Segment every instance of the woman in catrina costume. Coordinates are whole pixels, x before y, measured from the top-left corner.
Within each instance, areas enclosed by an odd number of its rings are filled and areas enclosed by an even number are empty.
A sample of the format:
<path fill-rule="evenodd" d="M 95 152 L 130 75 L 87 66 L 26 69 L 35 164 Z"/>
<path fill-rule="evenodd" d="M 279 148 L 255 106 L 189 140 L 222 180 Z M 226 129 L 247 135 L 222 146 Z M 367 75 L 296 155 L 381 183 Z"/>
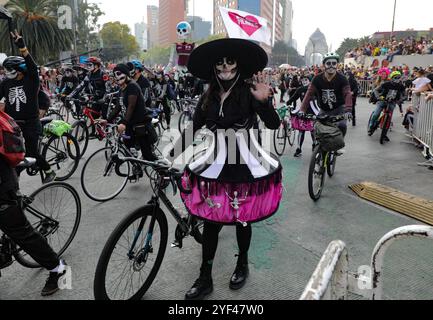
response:
<path fill-rule="evenodd" d="M 212 267 L 218 244 L 218 236 L 224 225 L 235 225 L 239 252 L 235 270 L 230 280 L 230 288 L 235 291 L 243 287 L 249 275 L 248 256 L 252 234 L 251 224 L 268 219 L 277 212 L 282 196 L 282 168 L 278 158 L 266 152 L 260 144 L 255 132 L 259 116 L 267 128 L 275 130 L 280 126 L 280 119 L 270 102 L 270 88 L 261 72 L 267 66 L 268 60 L 266 52 L 258 45 L 247 40 L 237 39 L 221 39 L 201 45 L 191 54 L 188 66 L 189 71 L 196 77 L 208 81 L 210 85 L 208 90 L 201 98 L 194 115 L 192 129 L 194 133 L 205 127 L 214 133 L 214 141 L 206 153 L 187 166 L 183 182 L 185 189 L 192 190 L 191 194 L 181 194 L 184 203 L 190 214 L 204 220 L 201 274 L 185 297 L 188 301 L 202 299 L 213 291 Z M 184 141 L 182 151 L 186 148 Z"/>

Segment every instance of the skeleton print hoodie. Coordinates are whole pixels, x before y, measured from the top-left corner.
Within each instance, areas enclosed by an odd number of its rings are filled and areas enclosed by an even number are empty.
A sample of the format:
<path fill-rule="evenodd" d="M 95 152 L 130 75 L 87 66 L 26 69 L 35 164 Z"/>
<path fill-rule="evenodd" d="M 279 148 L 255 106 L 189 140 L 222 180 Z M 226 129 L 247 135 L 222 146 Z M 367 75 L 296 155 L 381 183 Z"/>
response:
<path fill-rule="evenodd" d="M 19 80 L 11 79 L 7 79 L 0 83 L 0 100 L 5 99 L 5 109 L 6 113 L 16 120 L 32 120 L 37 119 L 39 115 L 38 104 L 39 80 L 37 66 L 29 53 L 25 59 L 27 67 L 27 70 L 23 79 Z"/>

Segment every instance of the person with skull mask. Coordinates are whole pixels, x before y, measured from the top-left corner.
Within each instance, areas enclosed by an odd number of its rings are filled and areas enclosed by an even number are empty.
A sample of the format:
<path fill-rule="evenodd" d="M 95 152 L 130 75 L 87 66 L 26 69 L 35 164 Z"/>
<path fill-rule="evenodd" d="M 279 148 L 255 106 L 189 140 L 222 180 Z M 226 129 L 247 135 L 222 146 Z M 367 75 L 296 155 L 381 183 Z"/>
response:
<path fill-rule="evenodd" d="M 151 108 L 151 101 L 152 103 L 150 91 L 151 89 L 151 85 L 148 79 L 143 75 L 143 71 L 145 70 L 144 66 L 141 62 L 137 60 L 133 60 L 127 64 L 131 71 L 131 76 L 135 82 L 139 85 L 142 91 L 146 104 L 147 108 Z"/>
<path fill-rule="evenodd" d="M 39 117 L 39 107 L 38 97 L 40 84 L 40 80 L 37 66 L 29 52 L 22 37 L 16 32 L 11 34 L 22 56 L 12 56 L 5 59 L 2 66 L 5 68 L 7 79 L 0 83 L 0 101 L 6 96 L 5 107 L 5 112 L 15 119 L 15 120 L 21 128 L 25 140 L 26 152 L 26 156 L 37 159 L 36 165 L 44 172 L 43 183 L 51 183 L 56 177 L 56 173 L 52 170 L 49 164 L 38 152 L 39 137 L 42 133 L 42 126 Z M 17 169 L 18 173 L 23 169 Z"/>
<path fill-rule="evenodd" d="M 312 100 L 316 97 L 322 114 L 331 116 L 346 115 L 347 119 L 352 119 L 352 103 L 353 103 L 350 85 L 346 77 L 337 71 L 340 57 L 337 53 L 327 53 L 323 60 L 323 66 L 325 71 L 315 76 L 306 94 L 301 107 L 301 113 L 305 113 L 308 109 Z M 341 121 L 338 126 L 345 136 L 347 132 L 347 121 Z"/>
<path fill-rule="evenodd" d="M 291 96 L 289 100 L 286 104 L 290 107 L 293 103 L 295 106 L 298 100 L 303 101 L 311 83 L 309 78 L 305 76 L 301 76 L 301 87 L 296 90 Z M 305 131 L 301 130 L 297 130 L 299 131 L 298 138 L 298 147 L 294 155 L 297 158 L 302 156 L 302 149 L 305 138 Z M 307 115 L 316 115 L 316 116 L 320 113 L 320 109 L 318 105 L 317 99 L 310 100 L 310 105 L 307 111 Z M 315 138 L 314 131 L 311 131 L 311 136 L 314 146 Z M 298 109 L 293 112 L 294 117 L 299 110 Z"/>
<path fill-rule="evenodd" d="M 151 124 L 151 118 L 146 110 L 145 101 L 141 89 L 137 83 L 131 79 L 129 67 L 125 64 L 119 64 L 113 70 L 116 82 L 120 88 L 119 97 L 123 101 L 123 105 L 126 106 L 126 114 L 120 122 L 118 129 L 119 134 L 125 134 L 131 138 L 125 141 L 126 145 L 131 148 L 138 144 L 141 148 L 143 159 L 149 161 L 155 161 L 159 159 L 152 152 L 152 144 L 156 142 L 150 140 L 151 135 L 148 134 L 149 130 L 155 130 Z M 120 113 L 121 107 L 119 103 L 108 118 L 109 122 Z"/>
<path fill-rule="evenodd" d="M 236 39 L 221 39 L 203 44 L 192 52 L 187 69 L 196 77 L 210 82 L 209 89 L 200 99 L 193 118 L 192 126 L 188 127 L 183 136 L 177 143 L 170 156 L 184 152 L 187 147 L 186 135 L 191 136 L 205 126 L 214 133 L 213 149 L 187 166 L 183 182 L 193 190 L 192 194 L 181 193 L 182 199 L 190 214 L 204 221 L 202 253 L 202 263 L 199 277 L 192 287 L 185 295 L 186 300 L 202 300 L 213 291 L 212 268 L 217 247 L 219 234 L 224 225 L 235 225 L 239 252 L 235 270 L 230 280 L 230 289 L 239 290 L 244 286 L 249 275 L 248 256 L 252 235 L 251 224 L 268 219 L 277 211 L 282 197 L 282 168 L 278 158 L 267 153 L 260 147 L 255 130 L 258 114 L 267 127 L 276 130 L 280 125 L 280 119 L 269 100 L 270 88 L 261 72 L 267 65 L 268 59 L 266 52 L 258 45 L 248 40 Z M 213 154 L 218 155 L 215 161 L 210 160 Z"/>
<path fill-rule="evenodd" d="M 62 77 L 60 86 L 59 91 L 58 89 L 59 94 L 66 96 L 72 93 L 74 89 L 78 86 L 79 82 L 79 80 L 77 76 L 75 76 L 74 71 L 72 68 L 68 67 L 64 69 L 64 74 Z"/>

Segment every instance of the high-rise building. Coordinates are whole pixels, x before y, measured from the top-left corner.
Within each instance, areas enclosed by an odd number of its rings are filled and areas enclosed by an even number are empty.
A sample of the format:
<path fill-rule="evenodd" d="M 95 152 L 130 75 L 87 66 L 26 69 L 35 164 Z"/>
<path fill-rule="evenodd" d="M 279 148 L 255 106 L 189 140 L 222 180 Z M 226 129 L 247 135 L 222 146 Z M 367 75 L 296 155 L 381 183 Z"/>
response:
<path fill-rule="evenodd" d="M 287 44 L 293 47 L 294 47 L 292 40 L 293 40 L 293 18 L 294 14 L 292 1 L 290 0 L 284 0 L 282 1 L 283 9 L 283 19 L 282 23 L 283 27 L 283 41 Z"/>
<path fill-rule="evenodd" d="M 202 17 L 194 16 L 189 16 L 188 15 L 187 20 L 191 25 L 192 29 L 192 34 L 191 38 L 193 41 L 197 41 L 208 38 L 211 34 L 212 23 L 209 21 L 204 21 Z"/>
<path fill-rule="evenodd" d="M 147 6 L 147 48 L 148 50 L 158 45 L 159 37 L 159 8 L 156 6 Z"/>
<path fill-rule="evenodd" d="M 286 0 L 214 0 L 214 34 L 226 34 L 224 23 L 220 14 L 219 7 L 225 7 L 248 12 L 252 14 L 260 16 L 268 20 L 272 35 L 272 45 L 277 41 L 283 40 L 283 23 L 284 7 L 282 2 Z"/>
<path fill-rule="evenodd" d="M 135 35 L 137 42 L 142 50 L 147 50 L 148 48 L 148 37 L 147 24 L 143 22 L 139 23 L 136 23 L 134 27 L 135 31 Z"/>
<path fill-rule="evenodd" d="M 186 20 L 186 0 L 159 0 L 159 37 L 158 46 L 167 46 L 171 44 L 176 43 L 178 40 L 176 29 L 177 24 L 182 21 Z"/>

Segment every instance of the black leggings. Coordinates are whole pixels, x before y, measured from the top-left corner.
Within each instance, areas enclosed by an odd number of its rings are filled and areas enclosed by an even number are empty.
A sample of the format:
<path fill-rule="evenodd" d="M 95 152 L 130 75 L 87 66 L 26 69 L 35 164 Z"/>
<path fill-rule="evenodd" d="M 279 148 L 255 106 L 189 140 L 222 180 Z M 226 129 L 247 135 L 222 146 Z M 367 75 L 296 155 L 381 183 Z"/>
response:
<path fill-rule="evenodd" d="M 39 138 L 42 133 L 42 126 L 40 121 L 41 120 L 37 119 L 32 121 L 26 121 L 25 124 L 19 124 L 23 134 L 24 140 L 25 138 L 26 157 L 28 157 L 36 159 L 36 163 L 37 167 L 44 171 L 49 171 L 50 167 L 49 163 L 39 154 Z M 17 173 L 20 174 L 24 169 L 20 168 L 17 168 Z"/>
<path fill-rule="evenodd" d="M 205 222 L 204 224 L 203 237 L 202 254 L 203 260 L 203 264 L 211 265 L 215 257 L 216 252 L 218 244 L 218 238 L 223 226 L 211 223 Z M 241 225 L 236 225 L 236 231 L 237 239 L 239 250 L 239 255 L 246 255 L 249 251 L 252 235 L 252 229 L 251 225 L 244 227 Z"/>
<path fill-rule="evenodd" d="M 164 114 L 165 114 L 166 121 L 168 126 L 170 126 L 171 122 L 171 110 L 169 104 L 169 102 L 167 98 L 163 98 L 161 102 L 163 107 Z"/>
<path fill-rule="evenodd" d="M 36 231 L 34 229 L 30 224 L 21 208 L 17 205 L 12 205 L 4 209 L 0 209 L 0 229 L 21 248 L 35 260 L 39 264 L 46 269 L 50 271 L 56 268 L 60 264 L 59 259 L 44 237 Z M 0 201 L 0 207 L 3 205 L 7 206 L 15 197 L 3 195 Z"/>
<path fill-rule="evenodd" d="M 298 149 L 302 149 L 305 138 L 306 131 L 299 131 L 298 136 Z M 311 132 L 311 137 L 313 142 L 313 146 L 315 143 L 315 136 L 314 131 Z"/>

